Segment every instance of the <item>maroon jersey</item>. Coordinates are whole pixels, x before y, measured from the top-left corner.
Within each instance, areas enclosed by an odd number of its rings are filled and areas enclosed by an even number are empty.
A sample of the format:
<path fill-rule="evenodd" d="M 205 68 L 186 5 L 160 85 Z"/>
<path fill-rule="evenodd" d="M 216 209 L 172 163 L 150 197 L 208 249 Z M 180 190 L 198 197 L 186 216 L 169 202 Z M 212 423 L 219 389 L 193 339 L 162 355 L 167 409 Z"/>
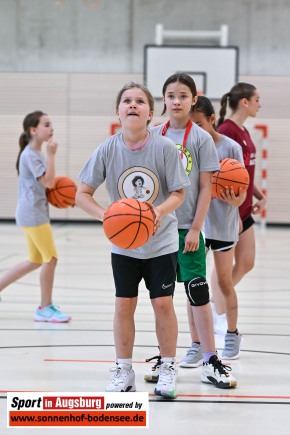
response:
<path fill-rule="evenodd" d="M 250 181 L 245 202 L 239 207 L 240 216 L 243 222 L 250 216 L 252 211 L 253 197 L 254 176 L 255 172 L 256 148 L 246 128 L 242 129 L 230 119 L 226 119 L 218 128 L 218 132 L 227 136 L 231 138 L 241 145 L 243 153 L 244 163 L 247 170 L 248 170 Z"/>

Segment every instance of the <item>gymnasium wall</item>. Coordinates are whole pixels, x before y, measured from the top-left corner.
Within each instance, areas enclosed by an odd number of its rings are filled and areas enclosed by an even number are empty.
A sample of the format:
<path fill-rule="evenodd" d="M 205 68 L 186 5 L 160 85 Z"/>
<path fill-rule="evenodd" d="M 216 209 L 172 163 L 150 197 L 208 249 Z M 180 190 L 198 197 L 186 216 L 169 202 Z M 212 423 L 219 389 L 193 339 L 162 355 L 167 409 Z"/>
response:
<path fill-rule="evenodd" d="M 265 75 L 289 74 L 290 68 L 289 46 L 290 42 L 290 0 L 157 0 L 0 0 L 0 72 L 50 72 L 143 73 L 143 45 L 155 43 L 155 25 L 161 22 L 167 30 L 218 30 L 223 23 L 229 25 L 229 45 L 240 46 L 240 74 Z"/>
<path fill-rule="evenodd" d="M 129 80 L 143 82 L 143 74 L 72 74 L 0 73 L 0 93 L 3 97 L 0 101 L 0 219 L 13 219 L 17 197 L 17 178 L 15 168 L 15 163 L 18 150 L 18 139 L 21 132 L 24 114 L 37 109 L 45 111 L 52 119 L 55 131 L 55 138 L 59 143 L 56 168 L 57 175 L 68 175 L 78 182 L 77 175 L 82 167 L 97 145 L 111 134 L 111 126 L 119 121 L 115 116 L 115 98 L 120 88 Z M 261 136 L 255 128 L 256 123 L 267 125 L 269 130 L 268 189 L 269 200 L 267 214 L 268 223 L 290 224 L 290 206 L 289 195 L 286 191 L 286 186 L 290 184 L 290 173 L 289 169 L 290 153 L 289 141 L 290 133 L 290 108 L 287 103 L 290 98 L 290 76 L 240 76 L 240 80 L 255 84 L 261 95 L 262 106 L 257 118 L 251 120 L 247 123 L 257 147 L 257 173 L 256 180 L 258 185 L 261 171 Z M 88 220 L 88 216 L 77 208 L 62 210 L 51 207 L 51 218 L 59 219 Z M 96 196 L 104 205 L 108 205 L 108 198 L 103 186 Z M 162 110 L 162 102 L 156 102 L 154 123 L 162 121 L 159 115 Z M 215 102 L 216 111 L 220 106 Z"/>
<path fill-rule="evenodd" d="M 17 182 L 15 162 L 18 151 L 18 139 L 24 114 L 39 108 L 49 114 L 55 127 L 55 136 L 60 144 L 57 156 L 57 175 L 65 174 L 77 180 L 77 174 L 95 147 L 110 134 L 111 123 L 116 122 L 114 103 L 117 92 L 129 80 L 143 81 L 144 45 L 155 43 L 155 25 L 161 22 L 167 30 L 218 30 L 223 23 L 229 25 L 229 45 L 239 46 L 239 79 L 255 84 L 260 91 L 262 107 L 257 119 L 247 122 L 258 147 L 257 182 L 260 176 L 260 153 L 261 139 L 254 127 L 256 122 L 268 125 L 269 133 L 268 186 L 269 202 L 267 216 L 268 221 L 274 223 L 290 223 L 290 203 L 286 188 L 290 181 L 289 161 L 290 113 L 289 103 L 290 91 L 290 4 L 289 0 L 208 0 L 113 0 L 0 0 L 0 219 L 13 219 L 17 195 Z M 67 210 L 51 209 L 51 217 L 59 219 L 89 219 L 84 213 L 75 208 Z M 156 103 L 156 116 L 153 122 L 160 121 L 161 103 Z M 108 201 L 104 188 L 100 193 L 100 198 L 106 206 Z"/>

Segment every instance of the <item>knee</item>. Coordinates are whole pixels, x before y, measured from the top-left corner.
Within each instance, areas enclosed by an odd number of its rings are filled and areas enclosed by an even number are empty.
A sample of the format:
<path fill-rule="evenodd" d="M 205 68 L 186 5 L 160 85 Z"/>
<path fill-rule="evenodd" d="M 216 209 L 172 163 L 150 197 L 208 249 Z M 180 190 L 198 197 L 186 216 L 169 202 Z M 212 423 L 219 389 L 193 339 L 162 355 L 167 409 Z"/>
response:
<path fill-rule="evenodd" d="M 255 264 L 254 258 L 249 257 L 249 258 L 244 259 L 243 262 L 237 263 L 236 266 L 242 273 L 243 275 L 251 271 L 254 267 L 254 262 Z"/>
<path fill-rule="evenodd" d="M 200 306 L 205 305 L 210 301 L 208 284 L 205 278 L 201 277 L 197 277 L 189 281 L 184 282 L 185 289 L 188 300 L 191 306 Z"/>
<path fill-rule="evenodd" d="M 122 298 L 118 297 L 116 298 L 115 309 L 115 314 L 119 316 L 127 318 L 132 316 L 134 315 L 135 307 L 136 307 L 135 298 Z"/>
<path fill-rule="evenodd" d="M 50 268 L 51 269 L 55 269 L 56 265 L 57 265 L 57 261 L 58 261 L 56 257 L 51 257 L 50 260 L 44 261 L 38 266 L 45 266 Z"/>
<path fill-rule="evenodd" d="M 30 262 L 31 268 L 31 270 L 36 270 L 42 266 L 42 264 L 40 263 Z"/>
<path fill-rule="evenodd" d="M 229 279 L 229 277 L 223 277 L 225 276 L 219 277 L 218 275 L 217 279 L 219 287 L 223 295 L 226 296 L 230 295 L 234 290 L 232 279 Z"/>
<path fill-rule="evenodd" d="M 52 257 L 50 261 L 50 265 L 51 264 L 55 267 L 56 267 L 58 260 L 56 257 Z"/>
<path fill-rule="evenodd" d="M 173 311 L 173 300 L 171 296 L 167 296 L 163 297 L 155 298 L 151 300 L 153 308 L 156 314 L 161 315 L 164 313 L 166 314 L 167 313 L 171 312 L 172 309 Z"/>

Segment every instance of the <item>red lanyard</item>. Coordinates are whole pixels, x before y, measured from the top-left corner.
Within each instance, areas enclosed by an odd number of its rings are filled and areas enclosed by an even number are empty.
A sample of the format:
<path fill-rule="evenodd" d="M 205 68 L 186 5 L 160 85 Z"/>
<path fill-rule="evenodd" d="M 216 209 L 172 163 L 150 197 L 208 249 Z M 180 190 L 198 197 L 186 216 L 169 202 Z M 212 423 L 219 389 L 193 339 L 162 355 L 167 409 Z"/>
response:
<path fill-rule="evenodd" d="M 190 119 L 187 124 L 183 140 L 181 155 L 181 160 L 183 158 L 185 145 L 191 129 L 192 125 L 192 121 Z M 170 125 L 170 121 L 168 120 L 164 126 L 162 130 L 162 136 L 165 136 Z"/>

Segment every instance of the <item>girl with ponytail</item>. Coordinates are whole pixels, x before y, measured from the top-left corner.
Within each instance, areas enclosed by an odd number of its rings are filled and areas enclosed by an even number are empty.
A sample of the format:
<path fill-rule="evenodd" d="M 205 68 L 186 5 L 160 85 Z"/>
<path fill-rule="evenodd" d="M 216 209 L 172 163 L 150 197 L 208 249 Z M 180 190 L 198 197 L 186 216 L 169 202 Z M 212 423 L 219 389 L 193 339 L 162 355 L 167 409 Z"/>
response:
<path fill-rule="evenodd" d="M 18 200 L 16 214 L 16 224 L 22 227 L 25 236 L 28 249 L 28 259 L 14 266 L 0 277 L 0 292 L 9 285 L 31 272 L 41 267 L 40 280 L 41 297 L 39 307 L 35 310 L 34 321 L 51 322 L 66 322 L 70 321 L 70 316 L 61 312 L 52 302 L 52 294 L 55 269 L 57 262 L 57 253 L 50 223 L 46 193 L 46 188 L 53 186 L 55 175 L 55 156 L 58 145 L 53 138 L 53 128 L 49 117 L 41 111 L 34 111 L 25 117 L 23 123 L 23 130 L 19 139 L 19 151 L 16 163 L 16 167 L 18 175 Z M 46 157 L 42 151 L 42 145 L 46 141 Z"/>

